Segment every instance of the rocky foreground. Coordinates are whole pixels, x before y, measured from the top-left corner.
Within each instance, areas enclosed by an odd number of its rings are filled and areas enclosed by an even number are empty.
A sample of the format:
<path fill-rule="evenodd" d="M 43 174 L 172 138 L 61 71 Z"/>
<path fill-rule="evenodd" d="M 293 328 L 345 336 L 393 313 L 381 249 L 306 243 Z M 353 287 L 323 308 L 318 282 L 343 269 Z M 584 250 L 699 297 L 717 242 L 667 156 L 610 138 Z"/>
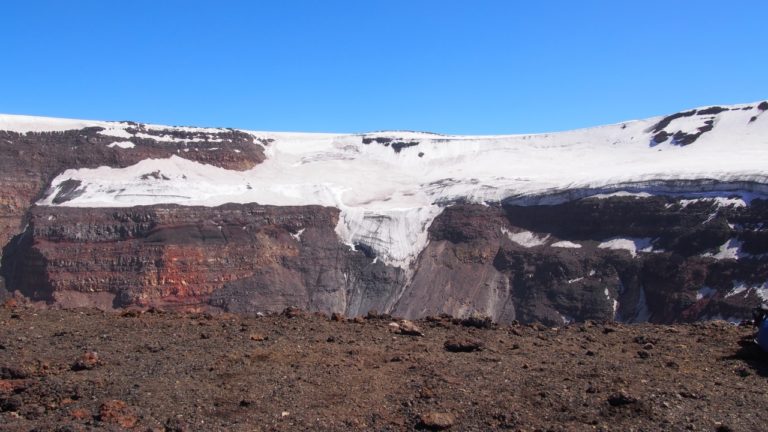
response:
<path fill-rule="evenodd" d="M 480 319 L 456 320 L 445 317 L 407 323 L 376 314 L 350 320 L 289 309 L 284 314 L 249 318 L 243 316 L 125 311 L 120 314 L 89 310 L 41 310 L 18 307 L 0 308 L 0 431 L 51 431 L 124 430 L 146 431 L 359 430 L 394 431 L 419 429 L 545 431 L 763 431 L 768 423 L 768 360 L 749 343 L 754 329 L 717 321 L 688 325 L 627 325 L 592 322 L 555 328 L 535 324 L 499 326 Z"/>

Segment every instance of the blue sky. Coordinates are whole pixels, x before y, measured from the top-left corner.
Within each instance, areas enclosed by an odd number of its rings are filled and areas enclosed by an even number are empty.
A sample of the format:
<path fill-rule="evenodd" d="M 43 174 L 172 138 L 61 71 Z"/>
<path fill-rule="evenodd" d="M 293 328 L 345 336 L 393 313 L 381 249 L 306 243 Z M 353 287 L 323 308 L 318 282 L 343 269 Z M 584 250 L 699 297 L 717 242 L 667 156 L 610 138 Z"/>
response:
<path fill-rule="evenodd" d="M 768 59 L 765 42 L 768 7 L 767 1 L 501 1 L 401 0 L 297 1 L 42 1 L 4 2 L 0 30 L 0 112 L 4 113 L 271 130 L 349 132 L 396 129 L 475 134 L 546 132 L 596 125 L 662 114 L 702 105 L 750 102 L 768 98 Z"/>

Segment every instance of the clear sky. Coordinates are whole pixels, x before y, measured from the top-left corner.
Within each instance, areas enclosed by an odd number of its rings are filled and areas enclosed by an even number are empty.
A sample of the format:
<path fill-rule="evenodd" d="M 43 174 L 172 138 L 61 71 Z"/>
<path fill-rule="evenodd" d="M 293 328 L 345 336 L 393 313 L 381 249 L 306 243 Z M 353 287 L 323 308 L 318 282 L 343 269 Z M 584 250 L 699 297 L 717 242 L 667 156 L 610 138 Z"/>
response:
<path fill-rule="evenodd" d="M 392 129 L 474 134 L 545 132 L 597 125 L 674 112 L 694 106 L 751 102 L 768 98 L 768 0 L 473 1 L 431 0 L 121 1 L 23 1 L 4 1 L 0 13 L 0 113 L 112 120 L 129 120 L 178 125 L 218 126 L 263 130 L 353 132 Z"/>

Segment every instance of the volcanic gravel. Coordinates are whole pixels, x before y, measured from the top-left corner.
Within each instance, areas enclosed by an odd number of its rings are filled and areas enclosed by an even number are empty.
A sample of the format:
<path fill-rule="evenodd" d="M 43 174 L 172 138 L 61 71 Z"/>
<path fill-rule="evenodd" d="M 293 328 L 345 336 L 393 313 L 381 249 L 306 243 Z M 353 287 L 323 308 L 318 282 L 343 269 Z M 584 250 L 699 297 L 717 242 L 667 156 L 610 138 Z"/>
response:
<path fill-rule="evenodd" d="M 62 431 L 119 430 L 146 431 L 349 431 L 451 430 L 462 431 L 768 431 L 768 360 L 751 342 L 754 330 L 717 321 L 688 325 L 629 325 L 589 322 L 556 328 L 534 325 L 497 326 L 484 321 L 438 317 L 404 324 L 387 316 L 372 314 L 350 320 L 291 310 L 284 314 L 255 317 L 150 311 L 103 312 L 94 310 L 44 310 L 22 307 L 0 307 L 0 431 Z M 424 336 L 408 331 L 414 325 Z"/>

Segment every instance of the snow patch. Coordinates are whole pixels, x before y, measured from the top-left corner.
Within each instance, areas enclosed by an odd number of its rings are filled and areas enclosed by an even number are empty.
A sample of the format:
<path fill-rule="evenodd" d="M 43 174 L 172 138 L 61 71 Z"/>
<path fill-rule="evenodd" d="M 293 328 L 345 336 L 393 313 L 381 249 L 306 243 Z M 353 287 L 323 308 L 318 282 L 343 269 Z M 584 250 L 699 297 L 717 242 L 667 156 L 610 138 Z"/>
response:
<path fill-rule="evenodd" d="M 301 240 L 301 235 L 304 233 L 305 229 L 306 228 L 302 228 L 295 233 L 290 233 L 291 237 L 293 237 L 295 240 L 300 242 Z"/>
<path fill-rule="evenodd" d="M 567 325 L 573 322 L 575 322 L 575 319 L 572 317 L 568 315 L 562 313 L 558 313 L 564 325 Z"/>
<path fill-rule="evenodd" d="M 611 294 L 607 286 L 604 290 L 604 294 L 607 300 L 611 303 L 613 312 L 612 317 L 615 318 L 617 317 L 618 307 L 619 309 L 619 304 L 618 299 L 616 299 L 612 298 Z M 623 291 L 623 286 L 619 286 L 619 292 Z"/>
<path fill-rule="evenodd" d="M 535 233 L 528 231 L 522 231 L 514 233 L 511 232 L 507 229 L 502 227 L 501 232 L 507 236 L 511 241 L 523 247 L 530 248 L 545 245 L 548 239 L 549 239 L 549 235 L 541 236 Z"/>
<path fill-rule="evenodd" d="M 701 300 L 705 298 L 709 298 L 713 296 L 718 292 L 714 289 L 709 287 L 704 286 L 697 291 L 696 299 L 697 301 Z"/>
<path fill-rule="evenodd" d="M 711 257 L 718 260 L 731 259 L 738 260 L 738 259 L 750 256 L 749 254 L 745 253 L 741 250 L 743 244 L 744 243 L 735 238 L 731 238 L 725 243 L 719 247 L 718 252 L 714 253 L 706 253 L 701 256 L 707 257 Z"/>
<path fill-rule="evenodd" d="M 129 141 L 123 141 L 121 142 L 115 142 L 108 145 L 108 147 L 112 148 L 117 147 L 125 149 L 135 148 L 135 144 L 133 142 Z"/>
<path fill-rule="evenodd" d="M 70 130 L 79 130 L 87 127 L 100 126 L 108 122 L 102 122 L 83 120 L 52 118 L 31 116 L 19 115 L 10 115 L 0 114 L 0 130 L 22 133 L 33 132 L 58 132 Z"/>
<path fill-rule="evenodd" d="M 601 199 L 606 199 L 618 197 L 646 198 L 653 196 L 652 193 L 644 192 L 615 191 L 617 192 L 597 194 L 586 197 L 586 198 Z"/>
<path fill-rule="evenodd" d="M 442 210 L 437 206 L 406 209 L 395 209 L 372 211 L 364 209 L 341 206 L 342 211 L 336 229 L 336 233 L 349 244 L 355 244 L 362 243 L 372 248 L 385 263 L 407 269 L 409 265 L 427 245 L 428 241 L 427 227 Z"/>
<path fill-rule="evenodd" d="M 582 248 L 582 245 L 580 244 L 569 241 L 557 241 L 559 242 L 555 242 L 550 245 L 551 247 L 562 248 L 572 248 L 577 249 Z"/>
<path fill-rule="evenodd" d="M 738 208 L 747 206 L 747 202 L 743 198 L 723 197 L 704 197 L 700 198 L 690 199 L 685 199 L 679 200 L 679 203 L 683 209 L 693 203 L 704 202 L 710 202 L 714 204 L 719 208 L 724 207 L 731 207 Z"/>
<path fill-rule="evenodd" d="M 747 285 L 744 281 L 734 282 L 733 288 L 725 295 L 726 298 L 742 294 L 746 297 L 750 292 L 754 292 L 761 300 L 764 303 L 768 302 L 768 281 L 762 284 L 756 285 Z"/>
<path fill-rule="evenodd" d="M 749 288 L 743 283 L 735 283 L 733 288 L 725 295 L 725 299 L 737 295 L 744 294 L 745 297 L 748 293 Z"/>
<path fill-rule="evenodd" d="M 601 242 L 597 247 L 603 249 L 621 250 L 625 250 L 629 252 L 633 258 L 636 256 L 638 251 L 641 252 L 652 252 L 653 250 L 651 238 L 615 238 Z"/>

